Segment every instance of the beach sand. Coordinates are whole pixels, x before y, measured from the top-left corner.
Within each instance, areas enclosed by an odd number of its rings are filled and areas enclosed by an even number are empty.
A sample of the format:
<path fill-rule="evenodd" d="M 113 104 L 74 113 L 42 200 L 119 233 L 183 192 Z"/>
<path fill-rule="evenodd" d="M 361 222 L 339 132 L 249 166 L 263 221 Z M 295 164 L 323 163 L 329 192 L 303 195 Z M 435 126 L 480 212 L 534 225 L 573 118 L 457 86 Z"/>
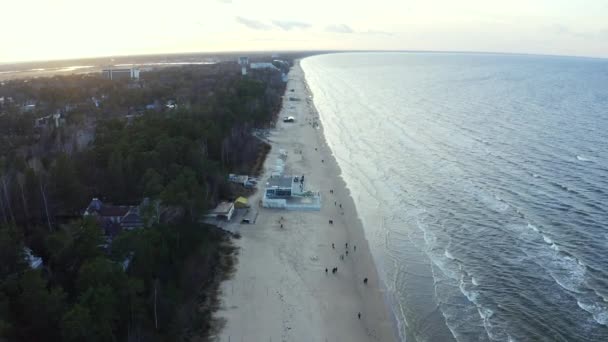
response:
<path fill-rule="evenodd" d="M 257 221 L 250 225 L 241 225 L 235 222 L 229 224 L 229 230 L 240 232 L 241 238 L 234 241 L 239 248 L 238 262 L 233 277 L 221 285 L 221 307 L 216 316 L 225 320 L 225 325 L 214 339 L 221 342 L 262 341 L 396 341 L 391 315 L 384 299 L 383 289 L 366 239 L 352 199 L 340 174 L 340 170 L 325 141 L 321 127 L 316 128 L 310 123 L 319 121 L 306 86 L 303 73 L 297 61 L 289 75 L 283 109 L 280 116 L 295 116 L 296 123 L 285 123 L 280 120 L 269 136 L 272 148 L 267 158 L 258 191 L 250 200 L 253 210 L 258 211 Z M 305 175 L 306 189 L 322 192 L 322 211 L 292 211 L 262 208 L 259 203 L 269 172 L 279 155 L 281 148 L 288 153 L 284 174 Z M 338 267 L 338 273 L 332 274 L 332 267 Z M 298 98 L 302 101 L 289 101 L 290 97 Z M 365 277 L 369 279 L 367 286 L 362 282 Z M 281 216 L 284 227 L 280 227 Z"/>

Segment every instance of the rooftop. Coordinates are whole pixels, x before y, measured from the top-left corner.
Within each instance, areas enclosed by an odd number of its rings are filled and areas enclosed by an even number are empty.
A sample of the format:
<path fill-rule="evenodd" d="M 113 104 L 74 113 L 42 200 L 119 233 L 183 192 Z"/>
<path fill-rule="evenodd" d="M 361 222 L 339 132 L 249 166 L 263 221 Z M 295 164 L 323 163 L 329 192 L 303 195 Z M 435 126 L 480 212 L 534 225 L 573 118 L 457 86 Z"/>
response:
<path fill-rule="evenodd" d="M 230 202 L 220 202 L 217 207 L 211 211 L 214 214 L 225 214 L 229 213 L 234 204 Z"/>
<path fill-rule="evenodd" d="M 292 188 L 292 185 L 294 177 L 290 176 L 279 176 L 277 177 L 270 177 L 267 184 L 268 187 Z"/>
<path fill-rule="evenodd" d="M 102 72 L 131 72 L 132 70 L 133 69 L 125 68 L 113 68 L 111 69 L 103 69 Z"/>

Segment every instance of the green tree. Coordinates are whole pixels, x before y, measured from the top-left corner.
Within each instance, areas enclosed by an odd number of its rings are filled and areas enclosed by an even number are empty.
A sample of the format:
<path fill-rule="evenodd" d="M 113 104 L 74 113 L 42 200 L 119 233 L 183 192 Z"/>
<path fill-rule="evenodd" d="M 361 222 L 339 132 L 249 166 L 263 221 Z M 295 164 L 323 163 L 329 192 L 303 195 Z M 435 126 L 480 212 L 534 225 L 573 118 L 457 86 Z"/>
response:
<path fill-rule="evenodd" d="M 159 195 L 163 190 L 163 179 L 161 175 L 157 171 L 153 169 L 147 169 L 145 173 L 142 178 L 143 188 L 143 195 L 149 197 L 155 197 Z"/>
<path fill-rule="evenodd" d="M 117 292 L 120 292 L 126 286 L 127 280 L 126 274 L 122 270 L 118 263 L 114 262 L 103 256 L 101 256 L 88 260 L 80 267 L 77 284 L 77 287 L 80 292 L 84 292 L 87 289 L 95 286 L 104 285 L 108 285 Z"/>
<path fill-rule="evenodd" d="M 94 288 L 90 288 L 80 296 L 79 303 L 90 312 L 90 314 L 94 319 L 89 326 L 96 338 L 93 340 L 100 341 L 116 341 L 116 332 L 117 324 L 120 319 L 117 314 L 119 306 L 119 302 L 118 298 L 112 289 L 106 285 L 102 285 Z"/>
<path fill-rule="evenodd" d="M 92 341 L 96 340 L 95 332 L 91 328 L 93 321 L 89 309 L 80 304 L 76 304 L 62 317 L 61 324 L 61 332 L 64 341 L 69 342 Z"/>
<path fill-rule="evenodd" d="M 17 226 L 11 225 L 0 226 L 0 279 L 4 279 L 9 275 L 24 270 L 27 266 L 26 256 L 25 255 L 23 241 L 23 235 L 21 231 Z"/>
<path fill-rule="evenodd" d="M 43 279 L 39 271 L 35 270 L 26 270 L 20 278 L 19 283 L 20 292 L 18 296 L 15 300 L 17 309 L 16 322 L 15 326 L 19 337 L 24 340 L 57 340 L 58 334 L 59 319 L 63 314 L 66 298 L 65 294 L 61 288 L 53 287 L 49 291 L 47 281 Z"/>
<path fill-rule="evenodd" d="M 57 280 L 67 288 L 72 289 L 82 264 L 88 260 L 100 256 L 102 252 L 100 247 L 103 243 L 102 232 L 93 218 L 86 218 L 86 219 L 75 221 L 62 227 L 47 238 L 47 249 L 49 252 L 49 267 Z"/>
<path fill-rule="evenodd" d="M 198 181 L 194 171 L 189 168 L 183 168 L 176 178 L 170 181 L 166 186 L 161 195 L 162 202 L 171 205 L 181 206 L 189 215 L 192 220 L 197 220 L 197 214 L 204 209 L 205 201 L 204 189 Z"/>
<path fill-rule="evenodd" d="M 107 168 L 108 172 L 108 187 L 107 189 L 109 194 L 113 194 L 115 198 L 120 199 L 124 198 L 126 194 L 125 192 L 126 178 L 123 160 L 123 158 L 120 151 L 114 151 L 110 156 Z"/>
<path fill-rule="evenodd" d="M 65 205 L 62 207 L 72 210 L 80 208 L 84 200 L 84 188 L 80 182 L 76 169 L 73 163 L 66 154 L 60 154 L 56 159 L 50 173 L 50 177 L 53 193 L 53 198 L 61 201 Z"/>

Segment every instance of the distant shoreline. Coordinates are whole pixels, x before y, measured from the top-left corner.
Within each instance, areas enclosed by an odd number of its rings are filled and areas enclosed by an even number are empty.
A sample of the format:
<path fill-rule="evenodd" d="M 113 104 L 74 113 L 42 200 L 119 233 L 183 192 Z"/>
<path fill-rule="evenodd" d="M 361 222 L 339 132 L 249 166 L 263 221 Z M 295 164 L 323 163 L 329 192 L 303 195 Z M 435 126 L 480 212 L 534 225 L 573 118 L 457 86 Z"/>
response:
<path fill-rule="evenodd" d="M 122 66 L 126 65 L 141 66 L 159 64 L 166 66 L 191 65 L 205 63 L 218 63 L 234 61 L 240 56 L 248 56 L 253 60 L 266 58 L 273 53 L 269 51 L 247 52 L 190 53 L 158 54 L 127 56 L 109 56 L 75 59 L 65 59 L 46 61 L 29 61 L 0 63 L 0 81 L 6 81 L 14 79 L 22 79 L 40 77 L 50 77 L 58 75 L 65 75 L 91 73 L 98 72 L 108 66 Z M 564 58 L 578 58 L 602 61 L 608 61 L 608 57 L 603 57 L 525 53 L 492 52 L 474 51 L 394 50 L 311 50 L 309 51 L 277 51 L 279 55 L 295 59 L 324 54 L 351 53 L 393 53 L 460 54 L 483 55 Z M 75 70 L 68 70 L 72 68 L 80 68 Z"/>

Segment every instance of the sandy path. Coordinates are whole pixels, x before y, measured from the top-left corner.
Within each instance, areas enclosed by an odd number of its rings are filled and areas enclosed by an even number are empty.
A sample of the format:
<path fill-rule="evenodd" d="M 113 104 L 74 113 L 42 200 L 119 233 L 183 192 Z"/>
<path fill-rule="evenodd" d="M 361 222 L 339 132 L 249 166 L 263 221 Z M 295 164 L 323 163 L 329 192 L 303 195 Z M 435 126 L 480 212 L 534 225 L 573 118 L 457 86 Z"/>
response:
<path fill-rule="evenodd" d="M 231 229 L 240 231 L 242 238 L 235 241 L 240 248 L 237 270 L 232 279 L 222 283 L 222 307 L 217 316 L 226 319 L 226 325 L 215 340 L 225 342 L 262 341 L 395 341 L 392 326 L 373 260 L 352 200 L 339 174 L 339 169 L 324 139 L 322 130 L 314 128 L 310 123 L 319 118 L 311 105 L 302 70 L 296 64 L 289 76 L 286 98 L 297 97 L 302 101 L 285 101 L 281 117 L 289 115 L 296 117 L 296 123 L 279 122 L 269 137 L 273 146 L 265 164 L 266 172 L 275 162 L 281 148 L 288 152 L 285 174 L 305 175 L 307 189 L 322 192 L 323 203 L 321 212 L 300 212 L 260 208 L 256 225 L 231 224 Z M 260 184 L 261 189 L 249 201 L 257 207 L 268 171 Z M 280 218 L 284 217 L 284 229 L 280 228 Z M 336 275 L 331 272 L 332 267 L 339 267 Z M 368 285 L 362 284 L 365 277 L 369 278 Z M 344 260 L 339 259 L 344 253 Z"/>

